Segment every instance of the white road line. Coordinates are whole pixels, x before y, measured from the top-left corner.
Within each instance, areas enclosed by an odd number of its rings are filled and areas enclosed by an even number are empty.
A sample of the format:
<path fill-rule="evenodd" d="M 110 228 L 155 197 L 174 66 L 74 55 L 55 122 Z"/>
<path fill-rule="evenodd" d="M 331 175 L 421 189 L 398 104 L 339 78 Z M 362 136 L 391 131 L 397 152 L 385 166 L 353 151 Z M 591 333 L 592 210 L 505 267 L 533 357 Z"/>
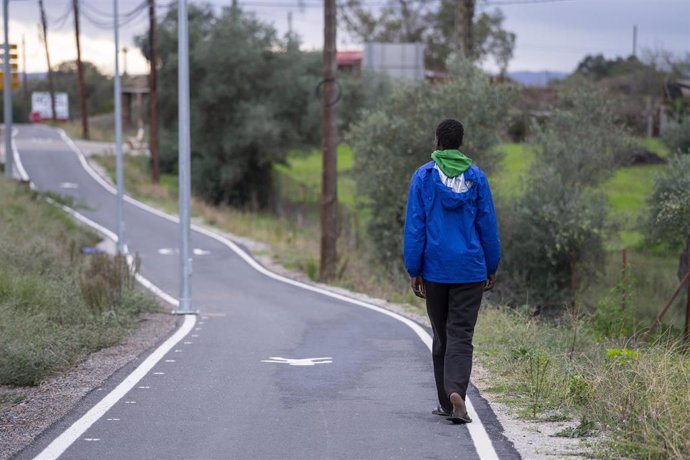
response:
<path fill-rule="evenodd" d="M 13 128 L 12 132 L 11 145 L 14 162 L 13 164 L 15 169 L 12 173 L 18 176 L 20 180 L 25 181 L 29 181 L 31 189 L 35 188 L 34 184 L 31 182 L 29 177 L 21 161 L 16 145 L 15 138 L 18 133 L 18 128 Z"/>
<path fill-rule="evenodd" d="M 254 269 L 268 277 L 287 284 L 324 295 L 335 299 L 372 310 L 398 320 L 413 330 L 430 351 L 432 344 L 432 338 L 420 325 L 405 317 L 386 309 L 351 298 L 325 289 L 288 278 L 270 271 L 261 265 L 235 243 L 216 232 L 192 223 L 192 229 L 218 241 L 227 247 Z M 486 430 L 468 396 L 466 402 L 468 412 L 474 422 L 466 425 L 480 459 L 499 459 Z M 59 134 L 77 156 L 87 173 L 112 194 L 116 194 L 115 188 L 104 179 L 91 167 L 83 154 L 62 129 L 58 129 Z M 125 195 L 124 199 L 131 204 L 174 223 L 179 223 L 178 218 Z"/>

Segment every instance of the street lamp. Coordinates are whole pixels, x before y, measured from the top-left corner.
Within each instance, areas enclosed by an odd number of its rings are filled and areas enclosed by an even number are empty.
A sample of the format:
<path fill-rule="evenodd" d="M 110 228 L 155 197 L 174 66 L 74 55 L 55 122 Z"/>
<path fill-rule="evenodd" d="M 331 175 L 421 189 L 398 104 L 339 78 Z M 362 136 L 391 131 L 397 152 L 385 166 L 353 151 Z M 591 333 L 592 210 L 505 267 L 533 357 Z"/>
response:
<path fill-rule="evenodd" d="M 178 314 L 188 314 L 193 313 L 191 306 L 191 286 L 192 262 L 190 248 L 190 193 L 191 189 L 190 156 L 191 145 L 190 134 L 190 107 L 189 84 L 189 56 L 187 0 L 178 0 L 178 124 L 179 183 L 180 264 L 180 285 Z"/>
<path fill-rule="evenodd" d="M 5 176 L 10 180 L 13 176 L 13 170 L 14 168 L 12 146 L 12 99 L 10 55 L 9 30 L 9 0 L 3 0 L 4 41 L 4 58 L 3 62 L 4 80 L 4 113 L 5 129 L 4 133 L 5 149 Z"/>
<path fill-rule="evenodd" d="M 115 59 L 114 70 L 114 94 L 115 116 L 115 142 L 116 164 L 116 184 L 117 188 L 116 205 L 117 247 L 118 251 L 121 255 L 126 252 L 124 213 L 124 201 L 123 182 L 124 180 L 122 142 L 122 125 L 121 102 L 121 82 L 119 68 L 119 23 L 118 0 L 113 0 L 114 26 L 114 55 Z"/>

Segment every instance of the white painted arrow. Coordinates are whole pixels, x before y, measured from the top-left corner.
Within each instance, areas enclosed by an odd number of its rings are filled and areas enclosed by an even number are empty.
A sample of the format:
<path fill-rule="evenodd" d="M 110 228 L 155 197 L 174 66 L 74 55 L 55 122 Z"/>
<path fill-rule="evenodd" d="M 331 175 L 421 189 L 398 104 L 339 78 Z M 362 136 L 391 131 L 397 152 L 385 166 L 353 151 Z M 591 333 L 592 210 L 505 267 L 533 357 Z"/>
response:
<path fill-rule="evenodd" d="M 269 360 L 263 360 L 260 362 L 272 363 L 287 364 L 293 366 L 313 366 L 317 364 L 328 364 L 333 362 L 331 357 L 310 358 L 300 359 L 296 359 L 277 357 L 269 357 Z"/>

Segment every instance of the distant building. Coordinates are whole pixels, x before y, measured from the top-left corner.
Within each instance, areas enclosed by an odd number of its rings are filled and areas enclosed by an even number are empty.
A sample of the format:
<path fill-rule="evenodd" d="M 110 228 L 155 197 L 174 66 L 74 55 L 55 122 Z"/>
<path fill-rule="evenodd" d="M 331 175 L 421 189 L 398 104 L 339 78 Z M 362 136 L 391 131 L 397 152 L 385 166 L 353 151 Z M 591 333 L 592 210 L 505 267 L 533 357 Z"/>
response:
<path fill-rule="evenodd" d="M 371 42 L 365 44 L 362 68 L 366 70 L 386 75 L 392 78 L 397 78 L 418 81 L 423 81 L 425 78 L 425 68 L 424 61 L 425 45 L 421 43 L 379 43 Z"/>
<path fill-rule="evenodd" d="M 359 75 L 361 71 L 363 56 L 363 51 L 337 51 L 337 66 L 339 72 L 347 73 L 355 75 Z"/>
<path fill-rule="evenodd" d="M 126 74 L 122 76 L 122 82 L 121 91 L 123 104 L 122 109 L 123 122 L 126 128 L 132 127 L 135 120 L 137 121 L 137 125 L 143 124 L 143 118 L 148 116 L 147 106 L 144 106 L 144 97 L 148 97 L 149 90 L 148 75 L 128 75 Z"/>

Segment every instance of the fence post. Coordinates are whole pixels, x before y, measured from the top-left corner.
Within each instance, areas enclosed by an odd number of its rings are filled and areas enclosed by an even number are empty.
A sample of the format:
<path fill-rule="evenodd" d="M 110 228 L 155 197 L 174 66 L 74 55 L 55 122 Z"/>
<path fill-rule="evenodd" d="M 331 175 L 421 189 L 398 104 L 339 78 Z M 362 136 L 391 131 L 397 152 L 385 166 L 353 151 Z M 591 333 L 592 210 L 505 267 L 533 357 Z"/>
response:
<path fill-rule="evenodd" d="M 690 283 L 690 271 L 685 276 L 679 283 L 673 293 L 671 297 L 667 303 L 659 314 L 650 328 L 643 337 L 643 341 L 644 340 L 648 339 L 654 332 L 656 328 L 660 323 L 666 313 L 679 294 L 686 283 Z M 686 315 L 686 331 L 687 333 L 688 319 Z"/>
<path fill-rule="evenodd" d="M 685 300 L 685 328 L 683 331 L 683 341 L 686 342 L 690 339 L 690 282 L 688 282 L 688 291 Z M 690 270 L 684 278 L 690 278 Z"/>

